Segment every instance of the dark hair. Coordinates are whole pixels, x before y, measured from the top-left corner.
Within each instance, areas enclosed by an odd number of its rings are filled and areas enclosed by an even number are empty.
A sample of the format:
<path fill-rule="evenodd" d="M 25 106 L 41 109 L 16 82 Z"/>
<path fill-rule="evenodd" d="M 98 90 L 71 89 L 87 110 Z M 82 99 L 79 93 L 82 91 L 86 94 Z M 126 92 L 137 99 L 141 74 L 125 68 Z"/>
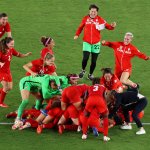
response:
<path fill-rule="evenodd" d="M 41 41 L 44 46 L 46 47 L 47 45 L 51 43 L 52 39 L 51 37 L 42 36 L 40 41 Z"/>
<path fill-rule="evenodd" d="M 99 7 L 97 5 L 93 4 L 92 3 L 89 7 L 89 11 L 90 10 L 93 8 L 97 10 L 98 11 L 99 11 Z"/>
<path fill-rule="evenodd" d="M 100 84 L 100 78 L 98 77 L 94 77 L 92 80 L 92 85 L 96 84 Z"/>
<path fill-rule="evenodd" d="M 2 51 L 2 53 L 6 53 L 6 49 L 8 49 L 8 48 L 7 44 L 11 42 L 12 40 L 13 42 L 13 38 L 11 37 L 7 37 L 3 39 L 0 41 L 0 51 Z"/>
<path fill-rule="evenodd" d="M 51 83 L 54 83 L 54 86 L 58 86 L 57 85 L 55 80 L 50 80 L 49 84 L 51 87 Z"/>
<path fill-rule="evenodd" d="M 112 71 L 112 69 L 110 68 L 102 68 L 101 70 L 103 74 L 103 76 L 108 73 L 113 74 Z"/>
<path fill-rule="evenodd" d="M 5 17 L 7 17 L 7 14 L 5 13 L 0 13 L 0 18 Z"/>
<path fill-rule="evenodd" d="M 45 57 L 45 59 L 49 59 L 48 60 L 54 57 L 54 55 L 52 55 L 49 53 L 47 53 Z"/>

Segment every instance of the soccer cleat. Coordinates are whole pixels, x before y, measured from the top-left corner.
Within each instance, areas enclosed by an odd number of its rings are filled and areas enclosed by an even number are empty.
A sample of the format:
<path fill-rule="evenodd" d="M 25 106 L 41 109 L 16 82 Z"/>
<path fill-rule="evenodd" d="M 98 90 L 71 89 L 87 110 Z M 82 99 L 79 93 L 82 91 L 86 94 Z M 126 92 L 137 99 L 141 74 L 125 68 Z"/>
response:
<path fill-rule="evenodd" d="M 79 78 L 83 78 L 83 77 L 85 74 L 86 73 L 85 70 L 82 70 L 79 74 Z"/>
<path fill-rule="evenodd" d="M 12 125 L 12 130 L 15 130 L 20 127 L 23 126 L 23 122 L 19 119 L 16 119 L 13 126 Z"/>
<path fill-rule="evenodd" d="M 120 126 L 121 129 L 126 130 L 131 130 L 132 128 L 131 124 L 124 124 Z"/>
<path fill-rule="evenodd" d="M 110 138 L 106 136 L 104 136 L 103 139 L 104 142 L 106 142 L 110 140 Z"/>
<path fill-rule="evenodd" d="M 146 131 L 143 129 L 141 129 L 135 133 L 138 135 L 146 134 Z"/>
<path fill-rule="evenodd" d="M 83 134 L 82 137 L 83 140 L 86 140 L 87 138 L 87 134 Z"/>
<path fill-rule="evenodd" d="M 19 130 L 21 130 L 31 127 L 31 124 L 28 122 L 26 122 L 25 125 L 19 127 Z"/>
<path fill-rule="evenodd" d="M 77 132 L 81 132 L 82 129 L 80 125 L 79 125 L 77 129 Z"/>
<path fill-rule="evenodd" d="M 62 134 L 64 130 L 64 129 L 63 125 L 59 125 L 58 128 L 59 135 L 60 134 Z"/>
<path fill-rule="evenodd" d="M 43 129 L 42 125 L 38 125 L 37 130 L 36 129 L 37 134 L 41 134 L 43 130 Z"/>
<path fill-rule="evenodd" d="M 0 107 L 6 108 L 9 107 L 7 104 L 3 103 L 2 104 L 1 102 Z"/>
<path fill-rule="evenodd" d="M 88 74 L 88 77 L 86 77 L 90 80 L 93 80 L 94 76 L 92 74 Z"/>
<path fill-rule="evenodd" d="M 97 137 L 98 135 L 99 137 L 99 135 L 98 131 L 96 127 L 92 127 L 93 133 L 93 135 Z"/>

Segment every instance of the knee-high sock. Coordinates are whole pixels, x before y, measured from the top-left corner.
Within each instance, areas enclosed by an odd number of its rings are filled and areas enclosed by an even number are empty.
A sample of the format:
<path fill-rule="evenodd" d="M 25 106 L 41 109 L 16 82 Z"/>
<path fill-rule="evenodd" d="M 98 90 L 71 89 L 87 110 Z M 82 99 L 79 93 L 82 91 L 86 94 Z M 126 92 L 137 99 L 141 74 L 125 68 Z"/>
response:
<path fill-rule="evenodd" d="M 23 112 L 28 104 L 29 102 L 29 100 L 27 99 L 23 100 L 22 101 L 22 102 L 19 107 L 18 109 L 18 113 L 17 118 L 19 118 L 20 119 L 23 113 Z"/>
<path fill-rule="evenodd" d="M 104 132 L 103 131 L 104 136 L 107 136 L 108 134 L 108 118 L 104 118 L 103 120 L 103 124 Z"/>
<path fill-rule="evenodd" d="M 40 110 L 40 109 L 42 102 L 41 100 L 36 100 L 36 102 L 35 109 Z"/>
<path fill-rule="evenodd" d="M 88 117 L 83 116 L 82 121 L 82 130 L 83 134 L 87 134 L 88 126 Z"/>
<path fill-rule="evenodd" d="M 2 104 L 3 103 L 7 93 L 2 90 L 1 89 L 0 100 L 0 104 Z"/>

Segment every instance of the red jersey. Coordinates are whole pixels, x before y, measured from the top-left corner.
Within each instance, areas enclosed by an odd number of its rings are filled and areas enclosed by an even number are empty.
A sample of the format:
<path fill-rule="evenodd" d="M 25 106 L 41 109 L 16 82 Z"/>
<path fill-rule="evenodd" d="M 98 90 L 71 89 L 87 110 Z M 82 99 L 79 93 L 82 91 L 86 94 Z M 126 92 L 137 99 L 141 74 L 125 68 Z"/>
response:
<path fill-rule="evenodd" d="M 102 85 L 96 84 L 91 86 L 90 86 L 88 90 L 89 96 L 97 95 L 101 97 L 103 97 L 104 92 L 106 88 Z"/>
<path fill-rule="evenodd" d="M 6 32 L 11 32 L 10 24 L 7 22 L 6 25 L 0 25 L 0 39 L 5 33 Z"/>
<path fill-rule="evenodd" d="M 44 59 L 47 53 L 50 53 L 51 55 L 55 54 L 53 52 L 53 50 L 49 49 L 46 47 L 42 49 L 40 55 L 41 53 L 41 59 Z"/>
<path fill-rule="evenodd" d="M 109 90 L 116 90 L 120 87 L 123 88 L 123 86 L 119 79 L 118 79 L 116 75 L 113 74 L 113 75 L 110 82 L 107 82 L 103 76 L 102 76 L 100 80 L 100 84 L 104 86 Z"/>
<path fill-rule="evenodd" d="M 131 63 L 131 59 L 135 56 L 137 56 L 142 59 L 146 60 L 147 58 L 147 56 L 143 53 L 142 53 L 134 46 L 132 44 L 124 45 L 124 42 L 107 42 L 103 45 L 106 46 L 108 46 L 112 48 L 113 48 L 115 57 L 115 66 L 116 64 L 115 69 L 118 70 L 123 70 L 121 71 L 125 70 L 133 68 L 132 67 Z"/>
<path fill-rule="evenodd" d="M 56 71 L 56 67 L 54 65 L 50 66 L 46 66 L 48 65 L 44 66 L 43 61 L 42 59 L 36 59 L 38 60 L 34 60 L 30 63 L 32 63 L 32 67 L 31 70 L 36 73 L 39 74 L 47 74 L 51 75 L 52 74 Z M 28 71 L 26 74 L 27 76 L 31 75 Z"/>
<path fill-rule="evenodd" d="M 0 51 L 0 72 L 3 73 L 1 72 L 5 73 L 10 74 L 10 64 L 12 57 L 12 55 L 17 56 L 19 56 L 20 53 L 18 52 L 13 48 L 10 49 L 9 48 L 5 54 L 1 52 L 3 51 Z"/>
<path fill-rule="evenodd" d="M 70 86 L 64 89 L 63 93 L 62 94 L 62 100 L 61 101 L 65 103 L 70 103 L 81 102 L 81 99 L 80 99 L 83 95 L 84 97 L 85 92 L 88 90 L 89 86 L 85 84 L 78 84 L 80 85 L 76 85 Z"/>
<path fill-rule="evenodd" d="M 100 42 L 101 38 L 100 31 L 97 27 L 101 25 L 103 29 L 105 28 L 111 30 L 115 29 L 109 24 L 101 17 L 100 16 L 96 16 L 94 19 L 90 18 L 90 16 L 88 15 L 86 16 L 82 19 L 82 21 L 79 26 L 76 32 L 76 35 L 79 36 L 83 29 L 84 27 L 84 32 L 83 41 L 87 42 L 91 44 L 95 44 L 99 42 Z"/>

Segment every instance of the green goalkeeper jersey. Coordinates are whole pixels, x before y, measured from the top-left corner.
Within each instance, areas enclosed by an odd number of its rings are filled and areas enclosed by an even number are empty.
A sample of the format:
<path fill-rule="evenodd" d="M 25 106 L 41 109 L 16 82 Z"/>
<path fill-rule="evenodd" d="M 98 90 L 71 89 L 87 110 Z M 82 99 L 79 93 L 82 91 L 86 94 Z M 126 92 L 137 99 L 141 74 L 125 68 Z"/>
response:
<path fill-rule="evenodd" d="M 59 90 L 55 89 L 52 89 L 50 86 L 50 82 L 51 80 L 55 80 L 56 84 L 59 85 L 60 83 L 59 78 L 57 76 L 43 75 L 45 76 L 40 76 L 36 77 L 30 76 L 25 77 L 20 80 L 20 85 L 19 83 L 20 90 L 27 90 L 32 92 L 36 92 L 41 91 L 42 93 L 42 95 L 44 99 L 48 99 L 52 97 L 54 95 L 56 95 L 61 94 Z"/>

